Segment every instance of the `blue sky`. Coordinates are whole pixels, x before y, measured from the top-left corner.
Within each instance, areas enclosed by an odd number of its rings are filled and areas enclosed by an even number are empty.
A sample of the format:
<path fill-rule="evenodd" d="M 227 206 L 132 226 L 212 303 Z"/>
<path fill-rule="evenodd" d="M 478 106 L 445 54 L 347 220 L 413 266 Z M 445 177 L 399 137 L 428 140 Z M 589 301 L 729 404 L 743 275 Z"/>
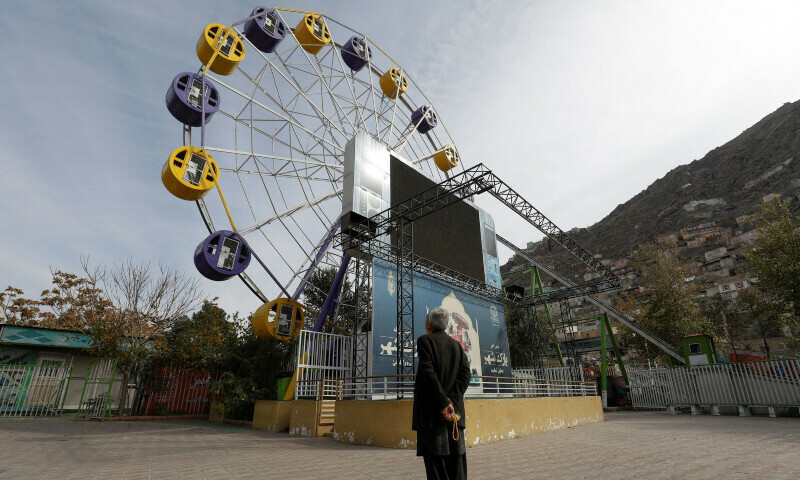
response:
<path fill-rule="evenodd" d="M 635 1 L 601 2 L 435 2 L 291 2 L 281 6 L 321 11 L 369 35 L 409 71 L 445 120 L 466 164 L 485 163 L 564 229 L 591 225 L 671 169 L 703 156 L 781 105 L 799 98 L 800 7 L 794 2 Z M 78 272 L 82 253 L 103 264 L 127 259 L 160 261 L 195 274 L 190 254 L 206 233 L 193 205 L 177 201 L 160 185 L 160 169 L 167 155 L 181 142 L 180 128 L 164 107 L 164 93 L 175 73 L 198 68 L 193 46 L 205 23 L 229 23 L 246 16 L 255 5 L 247 2 L 90 2 L 0 2 L 0 27 L 5 31 L 0 68 L 0 220 L 8 245 L 0 251 L 0 286 L 15 285 L 34 297 L 49 284 L 50 268 Z M 217 284 L 203 280 L 204 289 L 228 310 L 249 313 L 260 304 L 238 281 Z M 501 233 L 521 245 L 542 236 L 510 214 L 487 203 Z"/>

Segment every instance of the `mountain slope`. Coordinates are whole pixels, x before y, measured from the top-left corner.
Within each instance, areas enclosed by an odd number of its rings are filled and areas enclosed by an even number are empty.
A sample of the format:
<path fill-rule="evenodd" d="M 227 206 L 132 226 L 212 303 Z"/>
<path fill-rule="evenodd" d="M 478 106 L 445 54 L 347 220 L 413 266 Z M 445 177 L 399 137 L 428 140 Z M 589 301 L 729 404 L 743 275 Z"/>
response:
<path fill-rule="evenodd" d="M 639 244 L 650 240 L 656 235 L 678 231 L 682 228 L 713 220 L 722 220 L 755 211 L 763 196 L 770 193 L 779 193 L 786 199 L 796 199 L 800 192 L 800 101 L 785 104 L 727 143 L 708 152 L 703 158 L 674 169 L 590 227 L 571 231 L 570 235 L 591 252 L 602 254 L 604 258 L 619 258 L 628 254 Z M 565 273 L 576 274 L 583 269 L 565 252 L 545 239 L 534 246 L 533 254 L 548 257 L 551 263 L 563 266 Z M 793 209 L 797 212 L 800 202 L 794 200 Z"/>

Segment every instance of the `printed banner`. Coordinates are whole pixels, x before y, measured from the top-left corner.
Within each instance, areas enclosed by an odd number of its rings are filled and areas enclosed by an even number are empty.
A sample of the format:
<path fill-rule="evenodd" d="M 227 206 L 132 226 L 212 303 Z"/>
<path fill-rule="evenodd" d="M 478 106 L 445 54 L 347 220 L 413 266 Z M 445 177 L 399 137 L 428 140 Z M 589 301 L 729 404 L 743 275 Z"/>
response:
<path fill-rule="evenodd" d="M 503 308 L 501 303 L 471 293 L 422 274 L 414 274 L 414 328 L 415 340 L 425 333 L 425 321 L 427 313 L 434 308 L 441 306 L 451 314 L 446 332 L 461 344 L 469 359 L 473 376 L 488 376 L 511 377 L 509 353 Z M 397 308 L 396 285 L 396 270 L 394 265 L 375 258 L 373 269 L 373 375 L 379 376 L 396 374 L 397 335 L 396 330 Z M 479 383 L 475 378 L 473 384 Z"/>

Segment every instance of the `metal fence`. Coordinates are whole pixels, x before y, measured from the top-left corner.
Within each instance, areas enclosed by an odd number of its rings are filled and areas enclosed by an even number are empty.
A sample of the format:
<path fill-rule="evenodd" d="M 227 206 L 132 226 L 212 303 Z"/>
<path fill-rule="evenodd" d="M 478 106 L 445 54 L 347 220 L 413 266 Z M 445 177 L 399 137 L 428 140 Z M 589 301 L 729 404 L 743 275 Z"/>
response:
<path fill-rule="evenodd" d="M 295 398 L 316 398 L 319 392 L 318 385 L 321 380 L 335 380 L 344 378 L 352 374 L 352 339 L 348 336 L 303 330 L 299 338 L 297 353 L 298 380 L 296 384 Z"/>
<path fill-rule="evenodd" d="M 795 407 L 800 406 L 800 360 L 778 360 L 753 362 L 685 367 L 668 369 L 664 368 L 648 370 L 629 370 L 630 388 L 630 396 L 633 407 L 638 409 L 657 408 L 665 408 L 669 406 L 760 406 L 775 407 L 784 406 Z"/>
<path fill-rule="evenodd" d="M 119 397 L 119 387 L 114 389 L 117 363 L 115 359 L 95 358 L 91 361 L 84 384 L 78 409 L 76 413 L 76 418 L 83 418 L 104 420 L 108 415 L 112 407 L 116 405 Z"/>
<path fill-rule="evenodd" d="M 519 378 L 529 378 L 549 380 L 570 381 L 584 381 L 583 373 L 583 369 L 580 369 L 581 378 L 577 379 L 573 379 L 572 376 L 573 369 L 570 367 L 549 367 L 547 368 L 530 368 L 516 369 L 512 370 L 512 377 Z"/>
<path fill-rule="evenodd" d="M 219 379 L 220 372 L 198 372 L 176 365 L 169 364 L 156 369 L 152 376 L 140 382 L 131 410 L 131 415 L 173 415 L 177 414 L 200 415 L 209 413 L 211 393 L 210 388 L 213 382 Z"/>
<path fill-rule="evenodd" d="M 35 366 L 25 365 L 1 365 L 0 370 L 0 417 L 23 416 L 47 416 L 60 415 L 72 372 L 72 366 L 40 365 Z"/>
<path fill-rule="evenodd" d="M 297 391 L 302 393 L 298 393 L 297 398 L 315 399 L 334 398 L 340 400 L 357 399 L 362 400 L 392 400 L 413 398 L 413 388 L 415 375 L 395 375 L 351 378 L 304 380 L 298 381 Z M 597 396 L 596 382 L 582 382 L 547 379 L 477 376 L 473 378 L 465 396 L 467 398 L 523 398 L 585 396 Z"/>

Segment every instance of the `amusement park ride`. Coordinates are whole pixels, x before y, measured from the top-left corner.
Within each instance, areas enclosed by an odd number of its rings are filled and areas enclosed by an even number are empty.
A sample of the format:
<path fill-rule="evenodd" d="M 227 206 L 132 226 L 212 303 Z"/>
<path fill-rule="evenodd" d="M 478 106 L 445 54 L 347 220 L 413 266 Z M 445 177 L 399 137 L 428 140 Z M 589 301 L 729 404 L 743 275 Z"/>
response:
<path fill-rule="evenodd" d="M 260 339 L 283 341 L 298 337 L 309 314 L 317 317 L 313 330 L 320 331 L 330 324 L 353 337 L 352 377 L 378 373 L 414 374 L 415 340 L 423 332 L 419 322 L 427 309 L 449 302 L 453 310 L 451 333 L 476 352 L 472 362 L 482 363 L 485 372 L 510 372 L 502 306 L 525 309 L 528 315 L 536 315 L 536 307 L 582 296 L 680 362 L 681 354 L 593 295 L 619 287 L 620 279 L 482 163 L 466 168 L 440 115 L 407 72 L 367 36 L 323 14 L 288 9 L 256 7 L 247 18 L 226 26 L 212 22 L 204 28 L 195 46 L 200 69 L 176 74 L 165 96 L 168 110 L 183 126 L 183 143 L 170 154 L 162 170 L 163 185 L 177 198 L 195 202 L 209 234 L 195 249 L 194 262 L 202 276 L 220 282 L 236 276 L 264 303 L 253 315 L 253 328 Z M 576 285 L 494 232 L 494 220 L 474 203 L 476 195 L 489 194 L 601 275 L 597 282 Z M 562 289 L 514 296 L 503 289 L 497 253 L 498 240 L 540 272 L 562 283 Z M 314 270 L 333 267 L 338 271 L 320 312 L 312 312 L 299 301 Z M 354 285 L 354 303 L 347 316 L 339 306 L 343 286 Z M 216 189 L 220 202 L 208 202 L 207 194 Z M 237 226 L 233 218 L 251 218 L 249 225 Z M 379 363 L 378 356 L 393 355 L 390 363 Z M 267 289 L 282 293 L 270 301 Z M 253 258 L 264 272 L 250 268 Z M 216 229 L 223 218 L 231 227 Z"/>

